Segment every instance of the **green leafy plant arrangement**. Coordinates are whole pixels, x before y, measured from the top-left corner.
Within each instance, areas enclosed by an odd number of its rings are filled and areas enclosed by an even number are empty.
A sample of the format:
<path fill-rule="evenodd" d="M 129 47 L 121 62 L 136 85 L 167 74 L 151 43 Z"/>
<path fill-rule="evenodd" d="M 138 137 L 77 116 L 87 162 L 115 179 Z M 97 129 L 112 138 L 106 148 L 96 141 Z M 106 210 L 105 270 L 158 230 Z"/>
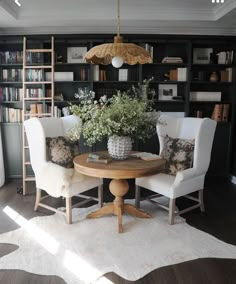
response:
<path fill-rule="evenodd" d="M 131 97 L 125 92 L 118 91 L 113 97 L 107 100 L 104 95 L 99 101 L 94 100 L 95 94 L 90 91 L 90 93 L 80 97 L 80 104 L 71 106 L 72 113 L 79 116 L 82 120 L 82 133 L 87 145 L 91 146 L 107 137 L 116 135 L 119 136 L 128 136 L 132 138 L 144 141 L 152 136 L 156 131 L 156 123 L 162 123 L 159 118 L 159 112 L 153 112 L 151 103 L 147 100 L 136 97 Z"/>

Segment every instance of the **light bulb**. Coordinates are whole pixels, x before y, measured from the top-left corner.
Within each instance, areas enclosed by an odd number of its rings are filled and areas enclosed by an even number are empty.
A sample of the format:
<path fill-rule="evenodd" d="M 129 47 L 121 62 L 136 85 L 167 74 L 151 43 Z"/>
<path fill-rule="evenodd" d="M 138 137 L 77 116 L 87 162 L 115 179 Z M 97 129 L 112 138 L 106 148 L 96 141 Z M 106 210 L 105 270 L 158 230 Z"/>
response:
<path fill-rule="evenodd" d="M 123 64 L 124 63 L 123 58 L 119 56 L 116 56 L 112 58 L 112 65 L 116 68 L 120 68 Z"/>

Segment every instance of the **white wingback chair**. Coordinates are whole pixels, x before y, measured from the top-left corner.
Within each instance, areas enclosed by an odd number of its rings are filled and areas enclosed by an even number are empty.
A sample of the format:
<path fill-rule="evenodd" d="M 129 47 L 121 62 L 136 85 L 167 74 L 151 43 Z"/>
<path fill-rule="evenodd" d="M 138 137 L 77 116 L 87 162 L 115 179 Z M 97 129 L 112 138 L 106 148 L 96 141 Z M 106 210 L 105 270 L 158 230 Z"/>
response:
<path fill-rule="evenodd" d="M 157 125 L 157 132 L 160 145 L 159 153 L 160 155 L 164 147 L 164 137 L 167 135 L 174 138 L 185 139 L 195 139 L 193 159 L 193 167 L 182 171 L 177 172 L 176 176 L 163 173 L 160 173 L 149 177 L 137 178 L 135 182 L 136 184 L 136 206 L 140 207 L 140 188 L 142 187 L 158 193 L 147 198 L 151 203 L 156 203 L 161 207 L 169 211 L 169 224 L 173 224 L 175 215 L 184 213 L 195 208 L 200 207 L 201 211 L 204 211 L 203 192 L 205 176 L 209 166 L 213 141 L 216 126 L 216 122 L 208 118 L 176 118 L 164 115 L 161 115 L 161 119 L 166 122 L 166 125 Z M 175 204 L 176 198 L 180 197 L 184 196 L 197 202 L 197 204 L 177 212 L 175 208 Z M 169 207 L 159 204 L 156 197 L 163 195 L 169 198 Z M 189 194 L 196 191 L 199 191 L 198 198 L 188 195 Z"/>
<path fill-rule="evenodd" d="M 102 179 L 88 176 L 78 173 L 72 168 L 65 168 L 52 162 L 47 160 L 46 137 L 52 137 L 65 136 L 68 130 L 77 124 L 81 124 L 80 119 L 76 116 L 71 115 L 61 118 L 31 118 L 25 121 L 24 124 L 27 139 L 29 147 L 30 157 L 31 164 L 35 175 L 36 185 L 36 193 L 35 212 L 39 206 L 40 206 L 56 212 L 63 213 L 66 217 L 67 223 L 72 224 L 72 208 L 87 202 L 93 199 L 98 201 L 100 207 L 102 206 L 103 192 L 103 183 Z M 58 197 L 64 197 L 66 200 L 66 212 L 63 212 L 41 202 L 45 197 L 41 198 L 41 190 L 47 191 L 47 196 Z M 98 186 L 98 198 L 82 195 L 82 193 Z M 85 200 L 72 206 L 72 196 L 76 195 L 85 198 Z"/>

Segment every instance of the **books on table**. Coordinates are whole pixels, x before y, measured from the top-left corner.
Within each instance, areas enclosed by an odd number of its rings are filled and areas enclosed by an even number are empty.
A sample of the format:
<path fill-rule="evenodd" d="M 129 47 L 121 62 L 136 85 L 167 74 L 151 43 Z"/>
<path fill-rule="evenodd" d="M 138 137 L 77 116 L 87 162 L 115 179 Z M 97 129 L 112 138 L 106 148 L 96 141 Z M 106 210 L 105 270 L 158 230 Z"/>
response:
<path fill-rule="evenodd" d="M 107 164 L 111 162 L 112 160 L 112 158 L 108 155 L 101 153 L 89 153 L 87 160 L 87 162 L 102 163 Z"/>
<path fill-rule="evenodd" d="M 162 159 L 162 157 L 158 155 L 146 152 L 137 152 L 139 153 L 134 153 L 129 156 L 139 158 L 146 161 L 148 161 Z"/>

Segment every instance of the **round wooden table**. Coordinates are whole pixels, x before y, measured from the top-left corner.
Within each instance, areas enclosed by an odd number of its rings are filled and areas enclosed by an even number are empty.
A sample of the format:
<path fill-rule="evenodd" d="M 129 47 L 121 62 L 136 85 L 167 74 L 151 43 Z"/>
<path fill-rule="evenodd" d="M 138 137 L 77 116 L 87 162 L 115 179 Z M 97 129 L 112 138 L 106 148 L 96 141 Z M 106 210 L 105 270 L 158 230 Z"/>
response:
<path fill-rule="evenodd" d="M 161 159 L 149 161 L 145 161 L 141 159 L 131 157 L 126 160 L 118 161 L 120 160 L 113 160 L 108 164 L 99 163 L 91 162 L 87 162 L 87 160 L 89 153 L 85 153 L 74 158 L 74 162 L 75 170 L 83 174 L 90 176 L 104 178 L 108 178 L 112 179 L 109 185 L 110 192 L 115 196 L 114 202 L 109 204 L 104 205 L 103 207 L 96 211 L 92 213 L 88 214 L 87 218 L 95 218 L 110 214 L 118 215 L 118 231 L 119 233 L 123 232 L 122 221 L 122 215 L 124 212 L 137 217 L 145 218 L 149 218 L 152 216 L 145 212 L 138 209 L 134 206 L 129 204 L 124 204 L 123 196 L 128 192 L 129 188 L 128 183 L 126 179 L 130 179 L 135 178 L 142 177 L 159 173 L 163 168 L 165 164 L 165 160 Z M 103 151 L 102 153 L 108 153 Z"/>

